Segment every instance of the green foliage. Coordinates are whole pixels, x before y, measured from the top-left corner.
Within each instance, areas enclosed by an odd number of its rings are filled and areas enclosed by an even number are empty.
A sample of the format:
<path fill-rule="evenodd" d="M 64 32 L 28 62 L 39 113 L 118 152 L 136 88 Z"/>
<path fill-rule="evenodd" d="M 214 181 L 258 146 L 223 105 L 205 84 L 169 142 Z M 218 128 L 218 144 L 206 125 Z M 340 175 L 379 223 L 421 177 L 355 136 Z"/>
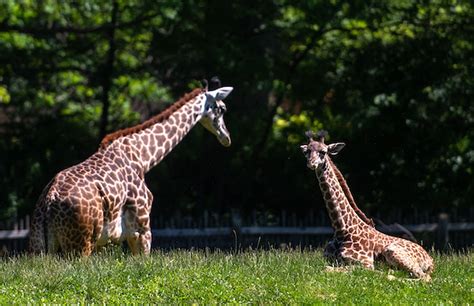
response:
<path fill-rule="evenodd" d="M 0 103 L 8 104 L 10 101 L 10 96 L 7 89 L 5 87 L 1 86 L 0 87 Z"/>
<path fill-rule="evenodd" d="M 147 257 L 133 257 L 118 250 L 109 250 L 88 258 L 64 259 L 49 256 L 41 257 L 23 257 L 0 260 L 0 304 L 74 303 L 141 304 L 155 303 L 176 304 L 189 303 L 212 304 L 217 303 L 312 304 L 316 303 L 359 304 L 374 304 L 389 301 L 399 304 L 468 304 L 474 302 L 473 292 L 474 255 L 470 253 L 459 255 L 436 255 L 435 260 L 436 267 L 431 284 L 407 278 L 406 272 L 389 270 L 385 264 L 370 272 L 359 267 L 347 272 L 331 272 L 326 269 L 326 264 L 320 251 L 296 250 L 247 251 L 237 254 L 203 251 L 186 251 L 156 252 Z M 389 280 L 391 273 L 396 279 Z"/>
<path fill-rule="evenodd" d="M 394 208 L 409 211 L 415 207 L 437 211 L 470 207 L 474 193 L 474 128 L 473 92 L 474 88 L 473 4 L 469 1 L 330 1 L 295 1 L 278 0 L 251 4 L 241 1 L 194 0 L 149 2 L 145 1 L 0 1 L 0 219 L 30 213 L 41 190 L 56 172 L 84 159 L 96 149 L 103 131 L 110 131 L 137 123 L 155 114 L 196 85 L 200 79 L 219 75 L 224 84 L 236 88 L 228 100 L 227 122 L 234 144 L 226 151 L 198 127 L 147 179 L 158 203 L 155 213 L 174 210 L 231 209 L 253 209 L 276 210 L 282 208 L 304 211 L 309 207 L 322 206 L 321 196 L 315 191 L 314 176 L 307 170 L 299 148 L 305 130 L 324 128 L 329 131 L 331 141 L 344 141 L 348 146 L 336 161 L 347 177 L 358 204 L 370 213 Z M 107 118 L 101 118 L 105 108 L 109 110 Z"/>
<path fill-rule="evenodd" d="M 310 130 L 317 131 L 323 128 L 321 123 L 316 119 L 311 119 L 316 117 L 308 111 L 302 111 L 297 114 L 293 114 L 286 112 L 281 108 L 278 108 L 273 127 L 273 137 L 275 142 L 279 144 L 283 143 L 287 143 L 287 150 L 291 150 L 307 140 L 303 132 Z"/>

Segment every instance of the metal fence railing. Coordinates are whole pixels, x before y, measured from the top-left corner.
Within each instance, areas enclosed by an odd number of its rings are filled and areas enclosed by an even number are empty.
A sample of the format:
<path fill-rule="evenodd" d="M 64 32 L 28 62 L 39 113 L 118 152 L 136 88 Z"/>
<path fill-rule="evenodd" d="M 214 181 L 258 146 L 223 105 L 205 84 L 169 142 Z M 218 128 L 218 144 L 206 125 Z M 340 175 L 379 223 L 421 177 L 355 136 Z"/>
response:
<path fill-rule="evenodd" d="M 200 218 L 191 218 L 187 216 L 160 217 L 152 219 L 153 248 L 167 249 L 176 248 L 217 248 L 222 249 L 270 247 L 290 246 L 313 247 L 321 247 L 331 236 L 334 230 L 327 224 L 328 220 L 319 219 L 314 216 L 303 221 L 293 215 L 280 214 L 278 219 L 273 216 L 265 216 L 255 213 L 246 219 L 238 213 L 233 213 L 222 216 L 205 212 Z M 430 222 L 415 224 L 402 224 L 395 223 L 388 225 L 378 221 L 376 228 L 382 232 L 420 242 L 427 248 L 433 247 L 439 250 L 470 248 L 474 246 L 474 222 L 452 221 L 447 214 L 440 214 L 435 217 L 425 217 L 421 218 Z M 0 229 L 0 253 L 18 253 L 26 250 L 31 218 L 27 216 L 9 225 L 8 230 L 4 224 Z"/>

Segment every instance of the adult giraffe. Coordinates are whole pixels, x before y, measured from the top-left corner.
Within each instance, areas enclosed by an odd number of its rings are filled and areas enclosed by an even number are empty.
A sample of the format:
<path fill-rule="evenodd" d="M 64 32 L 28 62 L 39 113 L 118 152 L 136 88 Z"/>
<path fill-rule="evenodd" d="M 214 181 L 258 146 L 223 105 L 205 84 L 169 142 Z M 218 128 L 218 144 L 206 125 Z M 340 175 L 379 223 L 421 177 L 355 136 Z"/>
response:
<path fill-rule="evenodd" d="M 150 252 L 152 236 L 149 217 L 153 197 L 144 180 L 144 174 L 160 162 L 183 138 L 191 129 L 198 122 L 215 135 L 221 144 L 227 147 L 232 143 L 223 118 L 227 106 L 222 102 L 233 89 L 232 87 L 222 87 L 208 92 L 207 87 L 203 89 L 196 89 L 186 95 L 158 115 L 138 125 L 109 134 L 102 141 L 99 150 L 84 161 L 58 173 L 44 189 L 37 203 L 33 217 L 29 245 L 30 251 L 34 253 L 49 252 L 53 253 L 59 251 L 89 256 L 94 249 L 110 242 L 117 243 L 126 240 L 133 254 Z"/>
<path fill-rule="evenodd" d="M 420 245 L 404 239 L 387 235 L 376 230 L 370 223 L 363 219 L 365 215 L 355 209 L 355 202 L 351 202 L 347 193 L 349 189 L 342 188 L 341 179 L 337 176 L 338 171 L 329 156 L 337 154 L 345 145 L 344 143 L 324 144 L 325 131 L 315 135 L 311 132 L 306 132 L 310 143 L 300 146 L 307 159 L 307 166 L 316 172 L 319 183 L 334 232 L 334 237 L 328 244 L 324 252 L 325 256 L 339 263 L 361 263 L 365 268 L 374 269 L 374 260 L 382 256 L 389 264 L 407 270 L 412 275 L 418 278 L 429 281 L 434 267 L 433 260 L 429 255 Z"/>

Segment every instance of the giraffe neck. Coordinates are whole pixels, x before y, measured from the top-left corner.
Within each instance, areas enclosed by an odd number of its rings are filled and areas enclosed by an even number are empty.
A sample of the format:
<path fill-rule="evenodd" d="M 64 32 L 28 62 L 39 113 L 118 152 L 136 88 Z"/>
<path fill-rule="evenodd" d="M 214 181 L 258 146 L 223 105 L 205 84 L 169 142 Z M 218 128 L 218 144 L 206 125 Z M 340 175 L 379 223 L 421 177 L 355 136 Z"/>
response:
<path fill-rule="evenodd" d="M 161 161 L 165 156 L 171 152 L 174 148 L 188 133 L 202 117 L 204 105 L 206 99 L 204 94 L 199 94 L 182 106 L 176 110 L 168 117 L 162 121 L 154 124 L 149 127 L 138 132 L 123 136 L 112 143 L 126 153 L 134 168 L 144 174 Z"/>
<path fill-rule="evenodd" d="M 352 208 L 361 219 L 367 224 L 372 227 L 376 227 L 372 219 L 367 217 L 358 207 L 346 182 L 343 175 L 342 174 L 336 166 L 331 159 L 328 159 L 329 163 L 332 168 L 345 195 L 346 196 L 349 203 Z"/>
<path fill-rule="evenodd" d="M 337 176 L 329 161 L 329 157 L 325 157 L 328 159 L 325 164 L 325 168 L 316 170 L 316 173 L 330 219 L 332 226 L 335 231 L 335 235 L 343 237 L 362 224 L 365 224 L 359 217 L 350 204 L 343 189 L 340 184 Z"/>

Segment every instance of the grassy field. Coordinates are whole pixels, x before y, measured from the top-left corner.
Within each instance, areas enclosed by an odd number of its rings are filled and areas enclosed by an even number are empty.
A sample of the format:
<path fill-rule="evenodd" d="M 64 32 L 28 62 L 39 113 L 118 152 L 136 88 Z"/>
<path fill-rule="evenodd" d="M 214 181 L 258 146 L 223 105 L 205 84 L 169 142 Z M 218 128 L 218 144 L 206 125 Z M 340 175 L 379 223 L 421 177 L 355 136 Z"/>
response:
<path fill-rule="evenodd" d="M 149 257 L 135 257 L 115 249 L 88 258 L 65 259 L 52 256 L 30 257 L 23 256 L 12 258 L 0 259 L 0 304 L 53 303 L 118 303 L 122 304 L 163 303 L 197 303 L 201 304 L 218 303 L 287 303 L 390 304 L 474 304 L 474 252 L 457 255 L 435 255 L 436 267 L 431 284 L 408 279 L 406 274 L 400 271 L 393 272 L 383 265 L 378 267 L 378 271 L 367 271 L 357 267 L 349 272 L 331 272 L 326 270 L 326 264 L 320 251 L 277 250 L 263 251 L 246 251 L 236 254 L 222 252 L 188 251 L 155 252 Z M 389 280 L 388 274 L 396 275 L 397 279 Z"/>

